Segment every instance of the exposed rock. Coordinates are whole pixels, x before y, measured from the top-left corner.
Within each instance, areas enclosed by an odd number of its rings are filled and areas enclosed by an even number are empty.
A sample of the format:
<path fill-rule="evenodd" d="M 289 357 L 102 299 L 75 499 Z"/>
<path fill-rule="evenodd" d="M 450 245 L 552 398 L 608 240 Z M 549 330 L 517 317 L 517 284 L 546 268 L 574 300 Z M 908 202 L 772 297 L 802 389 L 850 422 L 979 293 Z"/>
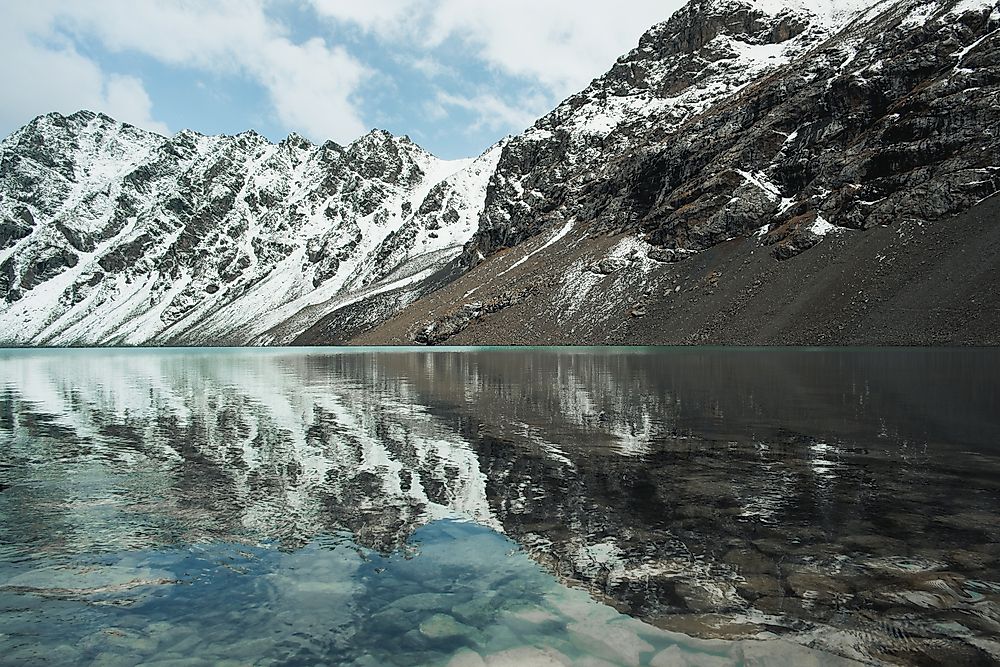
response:
<path fill-rule="evenodd" d="M 602 275 L 609 275 L 620 271 L 626 268 L 629 264 L 628 260 L 621 258 L 606 258 L 601 260 L 591 267 L 591 272 Z"/>
<path fill-rule="evenodd" d="M 519 291 L 505 293 L 486 302 L 476 302 L 465 304 L 457 311 L 425 324 L 413 337 L 414 342 L 425 345 L 438 345 L 464 330 L 473 323 L 522 301 L 533 292 L 532 288 L 526 288 Z"/>
<path fill-rule="evenodd" d="M 933 221 L 967 208 L 1000 189 L 1000 155 L 994 138 L 1000 130 L 1000 117 L 992 110 L 1000 77 L 996 41 L 983 39 L 1000 25 L 1000 16 L 989 2 L 960 6 L 952 0 L 939 0 L 926 21 L 907 21 L 914 4 L 903 0 L 882 5 L 859 18 L 842 9 L 832 23 L 791 5 L 782 12 L 735 0 L 731 2 L 690 2 L 668 21 L 652 28 L 612 69 L 507 145 L 492 183 L 482 223 L 463 257 L 469 264 L 572 216 L 601 231 L 637 229 L 666 249 L 702 250 L 768 226 L 793 224 L 774 250 L 776 259 L 790 259 L 823 240 L 809 225 L 793 223 L 802 216 L 821 217 L 834 228 L 864 229 L 898 222 L 900 215 Z M 772 44 L 770 59 L 755 60 L 749 45 Z M 516 194 L 530 189 L 531 199 Z"/>
<path fill-rule="evenodd" d="M 665 263 L 675 263 L 680 261 L 683 259 L 683 255 L 673 250 L 664 248 L 652 248 L 647 254 L 648 258 L 654 261 Z"/>

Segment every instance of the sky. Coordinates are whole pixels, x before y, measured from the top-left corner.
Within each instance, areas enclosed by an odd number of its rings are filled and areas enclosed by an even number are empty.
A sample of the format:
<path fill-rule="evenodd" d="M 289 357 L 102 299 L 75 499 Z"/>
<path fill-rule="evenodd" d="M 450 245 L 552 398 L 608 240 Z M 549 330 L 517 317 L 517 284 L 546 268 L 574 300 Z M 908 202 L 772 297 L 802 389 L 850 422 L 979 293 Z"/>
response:
<path fill-rule="evenodd" d="M 445 159 L 475 156 L 504 136 L 518 132 L 607 70 L 651 25 L 668 18 L 684 0 L 212 0 L 5 0 L 0 25 L 0 78 L 4 100 L 0 107 L 0 136 L 5 136 L 41 113 L 90 109 L 168 136 L 185 128 L 208 134 L 234 134 L 253 128 L 276 142 L 294 131 L 318 143 L 330 139 L 345 144 L 377 127 L 408 136 L 431 152 Z"/>

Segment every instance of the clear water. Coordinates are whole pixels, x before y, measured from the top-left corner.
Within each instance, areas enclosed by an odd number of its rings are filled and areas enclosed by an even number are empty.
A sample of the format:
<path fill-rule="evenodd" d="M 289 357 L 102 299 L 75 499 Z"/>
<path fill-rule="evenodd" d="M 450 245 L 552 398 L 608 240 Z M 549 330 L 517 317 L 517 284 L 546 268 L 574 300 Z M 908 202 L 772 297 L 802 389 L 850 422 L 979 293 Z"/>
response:
<path fill-rule="evenodd" d="M 235 350 L 0 350 L 0 664 L 91 664 L 624 665 L 995 664 L 1000 658 L 1000 352 L 991 350 L 725 350 L 721 349 Z"/>

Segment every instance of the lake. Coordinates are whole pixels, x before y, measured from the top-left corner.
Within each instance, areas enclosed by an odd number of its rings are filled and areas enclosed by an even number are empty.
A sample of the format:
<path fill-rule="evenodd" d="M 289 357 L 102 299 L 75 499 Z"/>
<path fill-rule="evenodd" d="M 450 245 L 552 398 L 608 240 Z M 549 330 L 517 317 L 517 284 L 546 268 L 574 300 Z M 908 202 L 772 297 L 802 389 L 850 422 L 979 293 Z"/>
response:
<path fill-rule="evenodd" d="M 700 665 L 996 664 L 1000 651 L 1000 349 L 708 349 L 704 348 L 348 349 L 0 350 L 0 664 L 189 665 Z"/>

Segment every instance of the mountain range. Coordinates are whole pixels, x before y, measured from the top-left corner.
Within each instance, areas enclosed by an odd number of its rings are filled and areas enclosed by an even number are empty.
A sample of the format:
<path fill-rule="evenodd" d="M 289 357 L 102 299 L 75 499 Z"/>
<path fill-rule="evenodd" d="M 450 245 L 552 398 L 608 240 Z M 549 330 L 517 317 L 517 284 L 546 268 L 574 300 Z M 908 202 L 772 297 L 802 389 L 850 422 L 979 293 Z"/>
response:
<path fill-rule="evenodd" d="M 344 147 L 331 141 L 318 146 L 295 134 L 276 144 L 252 131 L 234 136 L 205 136 L 188 130 L 167 138 L 89 111 L 41 116 L 0 142 L 0 343 L 11 345 L 558 344 L 1000 344 L 1000 224 L 1000 5 L 986 0 L 692 0 L 668 20 L 653 27 L 612 68 L 519 135 L 506 138 L 473 160 L 441 161 L 408 139 L 376 130 Z"/>

